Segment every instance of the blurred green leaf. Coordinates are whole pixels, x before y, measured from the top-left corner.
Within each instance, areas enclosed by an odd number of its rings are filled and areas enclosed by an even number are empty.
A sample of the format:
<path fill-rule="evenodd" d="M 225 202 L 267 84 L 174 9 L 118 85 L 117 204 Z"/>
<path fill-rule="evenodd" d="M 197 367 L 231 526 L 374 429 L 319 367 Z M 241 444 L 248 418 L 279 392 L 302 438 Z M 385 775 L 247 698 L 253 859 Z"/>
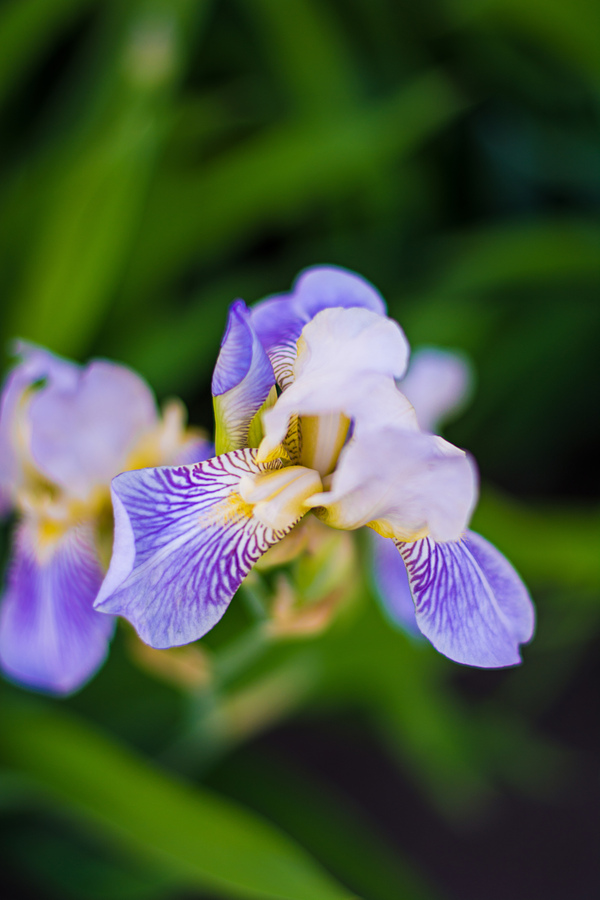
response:
<path fill-rule="evenodd" d="M 430 71 L 395 93 L 392 97 L 350 114 L 340 114 L 322 122 L 295 122 L 278 126 L 225 153 L 197 172 L 166 174 L 153 191 L 126 284 L 126 290 L 142 297 L 160 288 L 184 266 L 206 261 L 250 235 L 255 238 L 262 228 L 287 221 L 307 211 L 323 198 L 340 197 L 368 182 L 373 172 L 401 161 L 438 132 L 465 108 L 465 102 L 438 71 Z"/>
<path fill-rule="evenodd" d="M 465 21 L 476 26 L 481 18 L 494 25 L 507 25 L 535 40 L 539 45 L 551 48 L 587 76 L 596 80 L 600 74 L 600 18 L 598 4 L 593 0 L 572 0 L 568 5 L 559 0 L 470 0 L 450 0 L 446 7 L 451 18 Z"/>
<path fill-rule="evenodd" d="M 81 12 L 93 4 L 97 4 L 98 0 L 8 0 L 0 10 L 0 104 L 16 81 L 33 65 L 60 31 Z"/>
<path fill-rule="evenodd" d="M 16 705 L 3 708 L 3 733 L 0 745 L 0 755 L 4 764 L 33 779 L 39 787 L 138 853 L 179 873 L 183 883 L 209 888 L 226 897 L 287 900 L 341 900 L 351 895 L 333 882 L 308 855 L 275 828 L 254 814 L 209 792 L 178 781 L 75 718 L 33 705 Z"/>
<path fill-rule="evenodd" d="M 181 69 L 183 39 L 188 29 L 191 11 L 207 7 L 185 0 L 170 4 L 140 0 L 126 9 L 110 32 L 110 52 L 104 56 L 96 91 L 102 98 L 89 122 L 83 114 L 80 126 L 63 147 L 54 169 L 48 171 L 20 293 L 7 331 L 44 344 L 59 352 L 75 356 L 86 350 L 114 295 L 137 228 L 155 161 L 168 122 L 165 100 Z"/>
<path fill-rule="evenodd" d="M 276 69 L 278 86 L 285 86 L 293 109 L 300 113 L 322 115 L 339 114 L 340 110 L 350 106 L 358 94 L 356 73 L 349 55 L 341 22 L 337 23 L 326 5 L 312 0 L 286 0 L 285 4 L 277 0 L 238 0 L 255 21 L 260 41 L 265 47 Z"/>

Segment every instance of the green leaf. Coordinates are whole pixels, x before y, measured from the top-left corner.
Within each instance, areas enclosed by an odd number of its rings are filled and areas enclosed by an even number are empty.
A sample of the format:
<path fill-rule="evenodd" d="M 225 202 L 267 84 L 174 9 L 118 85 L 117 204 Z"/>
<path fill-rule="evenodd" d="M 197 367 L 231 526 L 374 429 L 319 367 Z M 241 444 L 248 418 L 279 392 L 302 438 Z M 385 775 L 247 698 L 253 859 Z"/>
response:
<path fill-rule="evenodd" d="M 127 281 L 127 291 L 139 297 L 155 291 L 187 264 L 205 261 L 274 222 L 287 222 L 291 217 L 310 210 L 320 200 L 340 197 L 368 182 L 381 168 L 404 160 L 465 108 L 465 102 L 438 71 L 430 70 L 381 102 L 323 120 L 299 121 L 278 125 L 223 154 L 200 170 L 167 175 L 157 185 L 149 200 L 148 210 Z"/>
<path fill-rule="evenodd" d="M 13 0 L 3 4 L 0 17 L 0 103 L 13 85 L 43 54 L 47 47 L 65 25 L 69 25 L 72 19 L 86 10 L 95 0 Z"/>
<path fill-rule="evenodd" d="M 41 706 L 13 704 L 3 710 L 3 734 L 0 743 L 0 757 L 7 766 L 28 777 L 57 800 L 105 830 L 123 846 L 180 874 L 183 883 L 211 889 L 226 897 L 278 900 L 349 900 L 350 894 L 332 880 L 299 846 L 255 814 L 202 789 L 179 781 L 75 718 Z"/>

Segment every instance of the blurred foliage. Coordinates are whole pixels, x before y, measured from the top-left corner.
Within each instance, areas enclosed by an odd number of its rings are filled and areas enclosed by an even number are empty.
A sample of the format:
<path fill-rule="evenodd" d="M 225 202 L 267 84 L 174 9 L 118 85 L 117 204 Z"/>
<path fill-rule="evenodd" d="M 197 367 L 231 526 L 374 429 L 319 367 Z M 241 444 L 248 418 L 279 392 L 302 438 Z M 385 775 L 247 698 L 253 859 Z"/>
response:
<path fill-rule="evenodd" d="M 593 0 L 428 0 L 420 4 L 375 0 L 5 0 L 0 7 L 0 272 L 2 341 L 20 335 L 77 358 L 100 354 L 129 362 L 146 376 L 161 397 L 174 391 L 185 398 L 195 423 L 211 428 L 209 382 L 229 302 L 238 295 L 250 302 L 288 287 L 299 269 L 318 262 L 343 264 L 369 277 L 381 290 L 412 343 L 459 347 L 472 357 L 479 381 L 473 407 L 447 430 L 450 439 L 474 452 L 486 483 L 474 524 L 516 563 L 539 604 L 539 632 L 520 669 L 479 675 L 480 697 L 462 689 L 463 670 L 389 627 L 364 584 L 359 601 L 323 637 L 284 642 L 268 639 L 260 617 L 259 578 L 200 647 L 218 676 L 212 686 L 178 687 L 146 658 L 142 666 L 123 628 L 105 670 L 83 692 L 65 702 L 31 699 L 3 684 L 0 799 L 9 876 L 29 884 L 36 897 L 147 898 L 197 896 L 309 898 L 350 896 L 333 878 L 368 900 L 421 900 L 438 895 L 342 797 L 284 765 L 279 772 L 256 752 L 242 755 L 234 749 L 301 707 L 326 718 L 351 709 L 445 819 L 476 820 L 504 789 L 542 798 L 572 784 L 579 751 L 544 732 L 543 717 L 576 677 L 599 631 L 598 382 L 595 366 L 600 328 L 599 119 L 600 25 Z"/>

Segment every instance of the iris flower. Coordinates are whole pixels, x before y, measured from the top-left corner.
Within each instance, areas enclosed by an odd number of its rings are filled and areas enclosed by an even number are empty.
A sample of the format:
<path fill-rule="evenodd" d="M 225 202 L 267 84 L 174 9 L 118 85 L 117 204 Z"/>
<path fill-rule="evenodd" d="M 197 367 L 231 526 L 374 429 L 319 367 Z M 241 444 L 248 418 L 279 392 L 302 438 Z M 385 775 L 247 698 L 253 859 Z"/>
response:
<path fill-rule="evenodd" d="M 207 441 L 183 428 L 183 407 L 173 400 L 160 417 L 151 390 L 140 377 L 126 367 L 98 359 L 83 368 L 37 347 L 22 344 L 18 349 L 21 359 L 5 383 L 0 406 L 0 505 L 4 513 L 15 510 L 17 517 L 8 577 L 0 614 L 0 666 L 9 677 L 32 688 L 58 693 L 69 693 L 82 685 L 102 665 L 114 627 L 114 620 L 93 610 L 93 603 L 103 579 L 109 554 L 112 527 L 109 487 L 112 476 L 125 469 L 164 462 L 188 462 L 211 454 Z"/>
<path fill-rule="evenodd" d="M 96 602 L 96 609 L 128 618 L 144 641 L 160 649 L 197 640 L 219 621 L 244 577 L 268 549 L 283 540 L 304 516 L 314 515 L 331 527 L 350 531 L 367 525 L 388 542 L 405 564 L 419 629 L 439 651 L 458 662 L 485 667 L 507 666 L 520 662 L 519 645 L 532 637 L 534 609 L 525 586 L 507 560 L 488 541 L 466 529 L 478 495 L 474 461 L 463 451 L 421 427 L 412 404 L 397 386 L 406 372 L 410 347 L 398 323 L 387 317 L 384 302 L 374 287 L 354 273 L 333 267 L 315 267 L 301 274 L 290 293 L 271 297 L 248 309 L 241 300 L 233 304 L 212 381 L 216 421 L 216 457 L 197 464 L 126 472 L 112 481 L 115 533 L 112 562 Z"/>

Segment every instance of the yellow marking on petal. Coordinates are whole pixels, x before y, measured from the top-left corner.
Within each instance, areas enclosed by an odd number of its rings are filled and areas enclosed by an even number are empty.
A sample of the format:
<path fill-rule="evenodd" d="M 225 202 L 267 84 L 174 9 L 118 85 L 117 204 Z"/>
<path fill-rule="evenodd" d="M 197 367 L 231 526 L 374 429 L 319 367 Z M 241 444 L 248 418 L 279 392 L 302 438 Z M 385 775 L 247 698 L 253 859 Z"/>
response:
<path fill-rule="evenodd" d="M 328 476 L 335 468 L 340 452 L 344 445 L 350 425 L 350 419 L 341 413 L 301 417 L 301 425 L 302 443 L 300 460 L 302 465 L 319 471 L 322 476 Z"/>
<path fill-rule="evenodd" d="M 258 447 L 262 441 L 264 436 L 262 420 L 263 413 L 272 407 L 275 403 L 277 399 L 277 391 L 274 384 L 271 388 L 266 400 L 251 420 L 248 432 L 247 446 L 251 448 Z"/>
<path fill-rule="evenodd" d="M 161 418 L 154 427 L 142 435 L 127 458 L 122 471 L 125 471 L 171 464 L 187 443 L 196 438 L 207 437 L 201 429 L 184 427 L 187 415 L 185 407 L 179 399 L 169 399 L 163 405 Z"/>
<path fill-rule="evenodd" d="M 244 500 L 254 504 L 254 516 L 263 524 L 276 530 L 288 529 L 308 511 L 304 500 L 323 487 L 316 471 L 300 466 L 289 466 L 273 471 L 246 476 L 240 480 L 240 492 Z"/>
<path fill-rule="evenodd" d="M 199 521 L 202 527 L 212 526 L 216 525 L 223 526 L 235 521 L 251 518 L 253 514 L 254 504 L 246 502 L 239 493 L 232 493 L 229 497 L 205 511 L 199 517 Z"/>
<path fill-rule="evenodd" d="M 430 529 L 426 526 L 414 532 L 409 532 L 392 527 L 390 523 L 385 520 L 375 520 L 367 523 L 367 527 L 371 528 L 377 533 L 386 538 L 392 538 L 398 541 L 410 543 L 420 540 L 428 536 Z"/>

